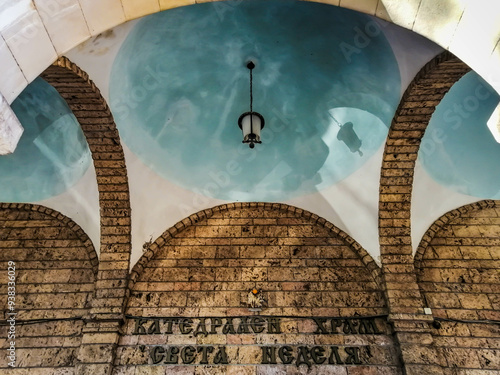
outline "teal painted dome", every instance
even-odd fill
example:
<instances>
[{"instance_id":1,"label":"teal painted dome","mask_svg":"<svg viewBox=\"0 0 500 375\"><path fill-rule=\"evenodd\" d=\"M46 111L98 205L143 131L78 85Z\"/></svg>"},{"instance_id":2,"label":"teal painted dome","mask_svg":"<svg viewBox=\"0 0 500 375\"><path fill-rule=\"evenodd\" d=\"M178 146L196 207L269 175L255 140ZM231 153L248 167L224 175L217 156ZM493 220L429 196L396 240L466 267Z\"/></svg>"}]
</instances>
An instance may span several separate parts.
<instances>
[{"instance_id":1,"label":"teal painted dome","mask_svg":"<svg viewBox=\"0 0 500 375\"><path fill-rule=\"evenodd\" d=\"M440 184L456 192L480 198L500 199L500 168L498 162L500 158L500 147L487 127L487 122L500 100L499 94L475 72L470 72L454 85L436 108L423 137L419 153L419 160L428 174Z\"/></svg>"},{"instance_id":2,"label":"teal painted dome","mask_svg":"<svg viewBox=\"0 0 500 375\"><path fill-rule=\"evenodd\" d=\"M24 128L24 132L14 153L0 158L0 201L7 202L34 202L46 199L61 194L79 181L91 164L91 154L80 126L78 122L64 100L55 89L42 79L38 78L28 85L25 89L12 104L12 108Z\"/></svg>"},{"instance_id":3,"label":"teal painted dome","mask_svg":"<svg viewBox=\"0 0 500 375\"><path fill-rule=\"evenodd\" d=\"M362 166L382 145L399 100L401 83L397 61L379 23L369 16L337 7L306 2L258 0L208 3L174 9L146 17L136 24L124 42L113 64L110 82L110 102L122 139L135 155L160 176L178 185L206 196L233 201L277 201L319 191L345 178ZM251 150L242 143L242 134L237 123L239 116L249 110L249 72L245 65L250 59L256 64L253 74L253 109L264 116L266 124L262 132L262 143Z\"/></svg>"}]
</instances>

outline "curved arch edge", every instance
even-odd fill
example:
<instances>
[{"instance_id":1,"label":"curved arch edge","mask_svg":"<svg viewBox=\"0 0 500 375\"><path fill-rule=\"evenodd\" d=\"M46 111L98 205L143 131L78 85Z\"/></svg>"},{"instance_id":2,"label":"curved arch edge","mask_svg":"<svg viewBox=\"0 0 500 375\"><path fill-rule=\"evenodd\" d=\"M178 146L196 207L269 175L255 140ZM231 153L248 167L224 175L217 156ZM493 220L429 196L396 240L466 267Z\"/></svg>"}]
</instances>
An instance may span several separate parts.
<instances>
[{"instance_id":1,"label":"curved arch edge","mask_svg":"<svg viewBox=\"0 0 500 375\"><path fill-rule=\"evenodd\" d=\"M70 218L55 210L38 204L18 203L0 203L0 209L13 209L25 211L32 211L42 213L56 219L70 229L82 243L85 247L91 264L92 266L94 275L97 275L99 260L93 244L89 237L79 225Z\"/></svg>"},{"instance_id":2,"label":"curved arch edge","mask_svg":"<svg viewBox=\"0 0 500 375\"><path fill-rule=\"evenodd\" d=\"M346 233L325 219L306 210L286 204L280 203L248 202L236 202L217 206L197 212L180 221L168 229L146 248L144 249L144 253L131 270L129 280L128 291L132 290L134 285L138 278L142 273L146 265L154 256L157 251L166 243L180 232L198 222L208 219L216 213L235 209L260 208L265 210L282 211L292 212L295 216L306 219L330 231L343 240L348 247L356 254L371 274L376 284L380 288L382 284L381 277L381 270L375 261L362 246Z\"/></svg>"},{"instance_id":3,"label":"curved arch edge","mask_svg":"<svg viewBox=\"0 0 500 375\"><path fill-rule=\"evenodd\" d=\"M415 268L420 268L425 252L436 234L448 224L454 220L459 218L463 215L467 213L484 210L485 209L493 208L499 205L499 202L494 200L483 200L477 202L465 205L449 211L440 217L431 225L422 238L417 248L414 258Z\"/></svg>"}]
</instances>

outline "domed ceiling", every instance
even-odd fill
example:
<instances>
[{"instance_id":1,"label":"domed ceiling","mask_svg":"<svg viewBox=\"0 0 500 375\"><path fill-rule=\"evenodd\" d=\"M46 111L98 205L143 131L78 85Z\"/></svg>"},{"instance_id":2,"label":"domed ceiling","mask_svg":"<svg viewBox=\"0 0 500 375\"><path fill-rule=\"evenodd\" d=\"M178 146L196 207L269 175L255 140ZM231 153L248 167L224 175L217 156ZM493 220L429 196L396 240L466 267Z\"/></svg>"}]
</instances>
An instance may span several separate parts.
<instances>
[{"instance_id":1,"label":"domed ceiling","mask_svg":"<svg viewBox=\"0 0 500 375\"><path fill-rule=\"evenodd\" d=\"M361 13L323 4L294 1L254 0L241 2L212 2L179 8L151 15L112 29L69 52L67 56L89 74L111 107L124 148L131 194L133 261L141 255L142 244L194 212L228 201L274 201L298 206L324 217L355 238L376 260L378 253L378 196L383 146L400 97L420 68L441 50L436 45L408 31ZM90 166L90 154L79 125L58 93L40 78L28 86L12 106L26 130L14 155L0 157L0 200L11 202L40 202L65 214L81 225L98 247L99 212L97 187ZM424 138L418 160L413 193L412 232L416 244L427 227L444 212L480 198L498 198L498 147L484 124L500 98L473 72L455 85L437 109ZM245 65L250 60L257 64L253 72L253 109L266 118L261 143L251 150L244 144L237 122L240 115L249 110L249 71Z\"/></svg>"},{"instance_id":2,"label":"domed ceiling","mask_svg":"<svg viewBox=\"0 0 500 375\"><path fill-rule=\"evenodd\" d=\"M40 201L60 194L71 188L84 175L91 163L90 151L80 126L67 104L55 89L41 78L37 78L30 84L12 104L12 108L24 127L24 132L14 154L0 157L0 201L9 202L21 202Z\"/></svg>"},{"instance_id":3,"label":"domed ceiling","mask_svg":"<svg viewBox=\"0 0 500 375\"><path fill-rule=\"evenodd\" d=\"M365 163L383 143L400 95L400 77L396 59L380 25L370 17L356 12L320 4L283 1L244 1L236 5L210 4L180 8L146 17L135 26L123 44L114 62L110 82L111 105L124 142L148 166L161 176L187 189L196 189L204 195L231 201L277 201L321 190L345 178ZM262 133L262 144L251 150L241 142L242 136L237 124L238 117L249 109L249 72L245 64L251 60L256 64L253 74L253 108L264 116L266 125Z\"/></svg>"},{"instance_id":4,"label":"domed ceiling","mask_svg":"<svg viewBox=\"0 0 500 375\"><path fill-rule=\"evenodd\" d=\"M488 128L487 122L499 102L500 98L493 88L474 72L470 72L452 87L437 107L432 117L423 139L419 153L419 160L428 174L438 183L456 192L480 198L500 199L500 169L497 164L500 159L500 146L495 140Z\"/></svg>"}]
</instances>

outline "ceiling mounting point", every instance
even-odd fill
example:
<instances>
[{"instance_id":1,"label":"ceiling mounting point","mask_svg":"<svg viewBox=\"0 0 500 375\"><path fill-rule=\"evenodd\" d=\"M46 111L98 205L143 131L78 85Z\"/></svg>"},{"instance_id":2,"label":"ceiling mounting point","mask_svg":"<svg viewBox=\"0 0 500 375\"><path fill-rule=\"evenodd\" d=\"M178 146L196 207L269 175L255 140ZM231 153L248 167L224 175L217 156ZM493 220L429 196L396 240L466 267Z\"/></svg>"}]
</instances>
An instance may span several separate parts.
<instances>
[{"instance_id":1,"label":"ceiling mounting point","mask_svg":"<svg viewBox=\"0 0 500 375\"><path fill-rule=\"evenodd\" d=\"M247 64L247 66L246 64L247 68L251 70L251 69L255 68L255 66L254 62L250 60Z\"/></svg>"}]
</instances>

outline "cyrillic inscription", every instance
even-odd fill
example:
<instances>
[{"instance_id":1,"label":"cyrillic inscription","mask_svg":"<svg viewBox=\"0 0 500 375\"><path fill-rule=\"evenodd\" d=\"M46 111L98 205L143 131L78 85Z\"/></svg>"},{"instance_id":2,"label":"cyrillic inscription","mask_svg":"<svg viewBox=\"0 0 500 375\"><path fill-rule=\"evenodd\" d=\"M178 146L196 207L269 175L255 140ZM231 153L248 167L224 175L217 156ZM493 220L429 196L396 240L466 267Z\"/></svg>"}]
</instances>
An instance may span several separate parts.
<instances>
[{"instance_id":1,"label":"cyrillic inscription","mask_svg":"<svg viewBox=\"0 0 500 375\"><path fill-rule=\"evenodd\" d=\"M176 334L177 335L204 336L220 334L224 335L261 334L282 334L281 319L311 319L313 324L305 334L322 335L376 335L383 334L374 317L316 317L306 318L259 316L247 317L200 317L194 318L180 317L150 318L134 317L134 329L133 334L142 335ZM358 346L351 346L321 345L317 346L291 345L269 345L261 347L261 364L270 365L290 365L311 367L319 365L359 365L364 363L365 355L360 355L364 347ZM155 365L205 365L209 364L220 365L230 364L226 346L196 345L171 345L169 346L154 346L149 349L150 362Z\"/></svg>"},{"instance_id":2,"label":"cyrillic inscription","mask_svg":"<svg viewBox=\"0 0 500 375\"><path fill-rule=\"evenodd\" d=\"M150 357L153 364L229 364L225 346L221 346L216 348L212 346L183 346L185 347L173 346L166 347L156 346L151 348L150 353Z\"/></svg>"},{"instance_id":3,"label":"cyrillic inscription","mask_svg":"<svg viewBox=\"0 0 500 375\"><path fill-rule=\"evenodd\" d=\"M378 329L374 318L365 318L361 319L351 318L319 318L313 317L312 319L315 323L317 327L315 334L382 334Z\"/></svg>"},{"instance_id":4,"label":"cyrillic inscription","mask_svg":"<svg viewBox=\"0 0 500 375\"><path fill-rule=\"evenodd\" d=\"M298 368L301 364L309 367L313 365L358 365L362 363L359 355L360 351L360 347L316 346L311 347L307 346L299 346L294 349L290 346L283 346L279 347L273 346L262 346L262 364L295 364Z\"/></svg>"},{"instance_id":5,"label":"cyrillic inscription","mask_svg":"<svg viewBox=\"0 0 500 375\"><path fill-rule=\"evenodd\" d=\"M281 334L280 317L267 317L251 316L253 317L229 318L220 318L216 317L206 318L164 318L160 319L146 318L134 318L135 324L135 328L133 334L143 335L148 334L170 334L179 333L185 335L192 334L195 336L202 335L206 336L216 334L258 334L262 333L273 334Z\"/></svg>"}]
</instances>

